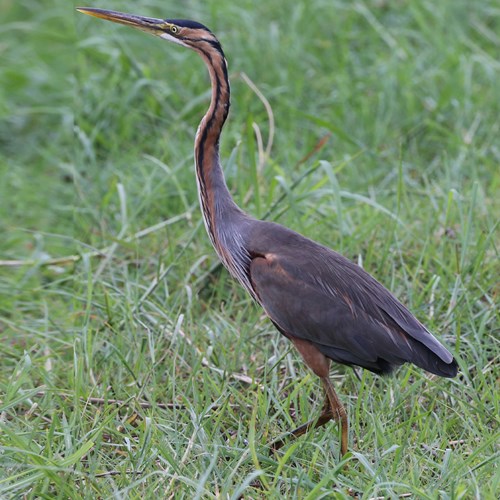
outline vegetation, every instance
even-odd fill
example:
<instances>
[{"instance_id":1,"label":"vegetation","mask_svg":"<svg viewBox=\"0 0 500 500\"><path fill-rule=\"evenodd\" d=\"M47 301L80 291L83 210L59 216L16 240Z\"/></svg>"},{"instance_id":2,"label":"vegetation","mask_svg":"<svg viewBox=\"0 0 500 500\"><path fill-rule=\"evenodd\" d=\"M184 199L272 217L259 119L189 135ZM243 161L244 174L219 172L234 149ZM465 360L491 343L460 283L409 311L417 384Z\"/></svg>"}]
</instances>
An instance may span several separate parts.
<instances>
[{"instance_id":1,"label":"vegetation","mask_svg":"<svg viewBox=\"0 0 500 500\"><path fill-rule=\"evenodd\" d=\"M276 220L343 253L364 266L399 297L459 357L460 375L452 380L437 378L409 365L401 368L394 377L384 378L335 366L331 374L349 413L351 453L339 461L338 427L332 423L269 455L269 441L320 412L322 399L319 383L243 290L219 266L201 222L193 170L192 141L210 97L206 70L196 54L126 28L76 14L70 2L1 2L0 143L0 498L398 498L495 498L500 488L498 468L498 337L500 173L500 9L495 1L298 0L287 5L277 1L116 1L89 5L157 17L192 18L206 23L221 38L229 63L233 88L232 111L221 146L229 185L238 203L254 215Z\"/></svg>"}]
</instances>

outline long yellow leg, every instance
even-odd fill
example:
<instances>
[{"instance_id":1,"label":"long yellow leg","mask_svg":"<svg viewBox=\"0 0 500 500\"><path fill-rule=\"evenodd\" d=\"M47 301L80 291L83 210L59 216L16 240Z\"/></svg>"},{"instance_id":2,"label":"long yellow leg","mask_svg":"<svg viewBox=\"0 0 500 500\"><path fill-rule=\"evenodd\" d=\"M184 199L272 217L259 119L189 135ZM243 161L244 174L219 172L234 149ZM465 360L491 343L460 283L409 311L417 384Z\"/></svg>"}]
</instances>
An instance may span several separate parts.
<instances>
[{"instance_id":1,"label":"long yellow leg","mask_svg":"<svg viewBox=\"0 0 500 500\"><path fill-rule=\"evenodd\" d=\"M346 411L335 391L333 385L328 377L322 377L321 381L325 390L327 399L329 403L332 418L340 422L341 428L341 455L343 456L347 453L348 447L348 419Z\"/></svg>"},{"instance_id":2,"label":"long yellow leg","mask_svg":"<svg viewBox=\"0 0 500 500\"><path fill-rule=\"evenodd\" d=\"M292 431L286 436L273 442L270 447L274 451L279 449L286 443L287 439L290 435L296 438L306 433L311 429L317 428L322 426L332 419L340 422L341 428L341 456L346 455L348 447L348 420L346 411L338 397L330 380L329 377L321 377L321 381L325 391L326 397L322 412L318 418L311 420Z\"/></svg>"}]
</instances>

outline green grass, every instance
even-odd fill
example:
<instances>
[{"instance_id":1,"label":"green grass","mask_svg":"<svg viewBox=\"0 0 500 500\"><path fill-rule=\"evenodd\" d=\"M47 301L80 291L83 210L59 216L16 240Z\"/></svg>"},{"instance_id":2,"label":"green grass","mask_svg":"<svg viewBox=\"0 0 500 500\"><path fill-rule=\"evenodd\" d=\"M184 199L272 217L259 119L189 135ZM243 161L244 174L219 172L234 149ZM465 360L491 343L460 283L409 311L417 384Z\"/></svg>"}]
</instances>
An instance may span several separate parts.
<instances>
[{"instance_id":1,"label":"green grass","mask_svg":"<svg viewBox=\"0 0 500 500\"><path fill-rule=\"evenodd\" d=\"M233 92L231 116L221 144L228 183L237 201L253 214L276 220L343 253L361 264L394 292L459 356L460 374L455 380L440 379L408 365L386 379L336 366L331 375L351 418L350 454L340 462L338 426L331 424L287 445L279 454L269 456L268 442L321 410L322 398L318 380L306 370L295 352L218 263L200 220L193 169L192 140L209 98L207 72L196 54L126 28L75 14L72 6L22 1L0 3L0 232L0 498L349 498L495 498L499 490L498 372L500 165L500 6L492 0L397 1L299 0L283 6L283 2L219 2L112 1L89 5L160 17L190 17L204 22L220 36L229 61ZM269 157L262 154L272 131L269 112L241 73L245 72L270 104L276 128Z\"/></svg>"}]
</instances>

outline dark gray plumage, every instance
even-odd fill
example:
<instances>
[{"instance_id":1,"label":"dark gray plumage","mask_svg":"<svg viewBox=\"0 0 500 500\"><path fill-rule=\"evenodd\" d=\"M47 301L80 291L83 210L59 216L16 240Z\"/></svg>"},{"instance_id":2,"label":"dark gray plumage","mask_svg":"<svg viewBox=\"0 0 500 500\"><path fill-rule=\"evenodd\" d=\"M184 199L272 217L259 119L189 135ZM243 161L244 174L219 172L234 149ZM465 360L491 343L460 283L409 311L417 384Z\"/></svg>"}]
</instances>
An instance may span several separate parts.
<instances>
[{"instance_id":1,"label":"dark gray plumage","mask_svg":"<svg viewBox=\"0 0 500 500\"><path fill-rule=\"evenodd\" d=\"M453 377L457 372L457 365L451 354L432 335L387 289L361 268L339 254L278 224L261 222L253 225L248 236L250 253L255 256L249 267L250 279L259 301L278 328L285 335L310 341L327 357L339 363L357 365L377 373L386 373L407 361L440 376Z\"/></svg>"},{"instance_id":2,"label":"dark gray plumage","mask_svg":"<svg viewBox=\"0 0 500 500\"><path fill-rule=\"evenodd\" d=\"M441 376L452 377L457 374L457 364L453 357L393 295L365 271L337 253L280 225L256 220L244 213L234 202L226 185L219 159L219 139L230 107L230 91L226 60L221 46L214 34L199 22L148 18L99 9L80 8L83 13L133 27L194 50L202 57L209 71L212 88L210 105L199 126L195 141L196 176L203 217L208 234L220 259L229 271L262 306L280 332L291 340L309 367L319 376L325 391L325 405L319 418L311 421L291 432L297 436L334 418L341 422L341 453L346 454L348 446L348 419L344 408L337 396L329 377L330 360L349 365L358 365L377 373L388 373L396 366L409 362ZM272 445L276 450L285 443L283 438Z\"/></svg>"}]
</instances>

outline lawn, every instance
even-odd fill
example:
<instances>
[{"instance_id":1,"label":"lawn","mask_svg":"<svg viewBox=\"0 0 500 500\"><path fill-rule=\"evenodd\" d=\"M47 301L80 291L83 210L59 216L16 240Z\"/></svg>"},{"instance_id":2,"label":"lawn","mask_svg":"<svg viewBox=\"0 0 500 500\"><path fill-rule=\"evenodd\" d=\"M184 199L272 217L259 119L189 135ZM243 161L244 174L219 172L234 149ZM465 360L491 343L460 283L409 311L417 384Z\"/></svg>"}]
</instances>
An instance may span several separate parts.
<instances>
[{"instance_id":1,"label":"lawn","mask_svg":"<svg viewBox=\"0 0 500 500\"><path fill-rule=\"evenodd\" d=\"M196 53L136 31L76 13L72 2L4 1L0 5L0 401L0 498L468 498L496 498L499 490L499 374L500 64L500 6L493 0L468 1L298 0L294 2L215 1L108 0L87 5L154 17L191 18L207 24L221 39L229 63L233 105L220 148L228 184L237 203L255 216L280 222L336 250L363 266L401 299L457 357L460 369L456 379L443 379L406 364L392 378L334 365L330 375L350 417L350 453L340 460L338 426L333 422L269 454L269 442L321 412L321 385L261 311L220 265L203 227L196 190L192 149L196 128L211 98L206 70Z\"/></svg>"}]
</instances>

